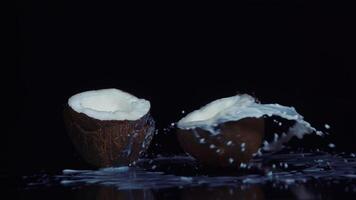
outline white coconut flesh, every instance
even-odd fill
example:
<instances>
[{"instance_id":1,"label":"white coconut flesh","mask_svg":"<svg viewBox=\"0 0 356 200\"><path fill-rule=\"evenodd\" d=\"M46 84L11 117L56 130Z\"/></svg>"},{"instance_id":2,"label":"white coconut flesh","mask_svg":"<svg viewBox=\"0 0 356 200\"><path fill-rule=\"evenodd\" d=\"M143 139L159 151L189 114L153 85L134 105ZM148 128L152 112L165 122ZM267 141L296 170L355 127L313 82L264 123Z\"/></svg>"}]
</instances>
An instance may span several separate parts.
<instances>
[{"instance_id":1,"label":"white coconut flesh","mask_svg":"<svg viewBox=\"0 0 356 200\"><path fill-rule=\"evenodd\" d=\"M304 120L302 115L297 112L294 107L289 107L276 104L265 104L257 103L255 99L251 96L246 94L243 94L216 100L206 105L201 108L190 113L180 120L177 124L178 128L187 130L191 129L200 128L209 131L212 135L216 135L220 133L219 129L216 128L220 124L231 121L237 121L246 118L259 118L265 116L278 116L289 120L293 120L297 123L290 127L286 135L264 147L265 150L272 150L281 147L282 143L286 142L296 135L300 140L306 134L316 132L320 135L322 133L311 126L308 122Z\"/></svg>"},{"instance_id":2,"label":"white coconut flesh","mask_svg":"<svg viewBox=\"0 0 356 200\"><path fill-rule=\"evenodd\" d=\"M140 99L126 92L116 89L103 89L97 90L88 91L76 94L69 98L68 104L75 112L82 113L92 118L100 120L138 120L149 112L150 108L150 102L144 99Z\"/></svg>"}]
</instances>

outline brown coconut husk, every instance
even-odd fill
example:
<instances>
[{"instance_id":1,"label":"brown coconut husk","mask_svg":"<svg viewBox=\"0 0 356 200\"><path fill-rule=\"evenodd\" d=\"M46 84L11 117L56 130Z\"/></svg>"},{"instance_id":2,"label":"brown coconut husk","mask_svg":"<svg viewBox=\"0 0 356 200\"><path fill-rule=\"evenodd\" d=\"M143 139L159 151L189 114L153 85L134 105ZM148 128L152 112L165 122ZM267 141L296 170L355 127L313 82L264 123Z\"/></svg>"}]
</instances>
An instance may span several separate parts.
<instances>
[{"instance_id":1,"label":"brown coconut husk","mask_svg":"<svg viewBox=\"0 0 356 200\"><path fill-rule=\"evenodd\" d=\"M64 120L70 137L75 147L82 157L89 163L97 167L107 167L125 165L132 163L138 159L148 147L153 136L155 125L153 118L148 113L139 119L134 121L124 120L100 120L89 117L85 114L74 111L71 107L67 106L64 110Z\"/></svg>"},{"instance_id":2,"label":"brown coconut husk","mask_svg":"<svg viewBox=\"0 0 356 200\"><path fill-rule=\"evenodd\" d=\"M219 125L220 132L218 135L214 135L208 131L204 130L200 128L190 129L187 130L178 128L177 132L177 136L181 146L185 152L192 156L200 162L204 168L235 168L239 167L241 162L245 163L249 162L253 155L253 154L257 152L261 145L264 134L264 118L245 118L240 120L227 122ZM245 142L245 151L241 151L241 144ZM203 143L199 142L202 137L206 141ZM235 161L232 163L228 162L231 157ZM228 140L232 142L232 145L227 145ZM210 148L210 145L214 145L216 148ZM216 149L220 149L219 153Z\"/></svg>"}]
</instances>

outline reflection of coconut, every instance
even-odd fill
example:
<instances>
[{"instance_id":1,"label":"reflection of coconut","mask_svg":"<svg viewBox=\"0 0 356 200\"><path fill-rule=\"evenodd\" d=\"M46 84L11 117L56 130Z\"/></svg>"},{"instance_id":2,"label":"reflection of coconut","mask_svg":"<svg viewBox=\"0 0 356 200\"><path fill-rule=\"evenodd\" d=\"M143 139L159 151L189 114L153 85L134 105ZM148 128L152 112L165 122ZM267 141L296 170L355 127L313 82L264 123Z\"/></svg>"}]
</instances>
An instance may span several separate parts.
<instances>
[{"instance_id":1,"label":"reflection of coconut","mask_svg":"<svg viewBox=\"0 0 356 200\"><path fill-rule=\"evenodd\" d=\"M203 107L189 114L178 122L178 129L177 133L179 141L184 151L190 154L207 167L238 167L243 162L247 162L252 158L252 154L257 152L261 145L264 132L264 118L242 117L238 117L239 113L239 109L244 107L252 101L252 97L245 95L237 96L225 98L214 101Z\"/></svg>"},{"instance_id":2,"label":"reflection of coconut","mask_svg":"<svg viewBox=\"0 0 356 200\"><path fill-rule=\"evenodd\" d=\"M68 105L64 111L64 118L71 139L78 151L88 163L92 164L98 167L104 167L116 165L126 165L138 159L139 155L146 150L152 138L154 130L154 122L149 113L150 107L149 101L143 99L139 99L132 95L117 89L105 89L101 90L89 91L74 95L68 101Z\"/></svg>"},{"instance_id":3,"label":"reflection of coconut","mask_svg":"<svg viewBox=\"0 0 356 200\"><path fill-rule=\"evenodd\" d=\"M107 200L118 199L116 200L125 199L145 199L149 200L151 199L155 199L153 194L150 189L136 190L120 190L114 187L112 187L106 186L108 187L100 186L88 186L82 188L78 190L76 190L77 198L77 199L94 200Z\"/></svg>"},{"instance_id":4,"label":"reflection of coconut","mask_svg":"<svg viewBox=\"0 0 356 200\"><path fill-rule=\"evenodd\" d=\"M206 188L200 187L185 189L182 190L181 194L180 199L185 200L189 200L204 199L208 200L213 199L233 200L240 199L253 200L251 199L257 200L261 200L265 199L264 194L260 187L256 186L247 186L246 188L242 189L238 187L220 187Z\"/></svg>"}]
</instances>

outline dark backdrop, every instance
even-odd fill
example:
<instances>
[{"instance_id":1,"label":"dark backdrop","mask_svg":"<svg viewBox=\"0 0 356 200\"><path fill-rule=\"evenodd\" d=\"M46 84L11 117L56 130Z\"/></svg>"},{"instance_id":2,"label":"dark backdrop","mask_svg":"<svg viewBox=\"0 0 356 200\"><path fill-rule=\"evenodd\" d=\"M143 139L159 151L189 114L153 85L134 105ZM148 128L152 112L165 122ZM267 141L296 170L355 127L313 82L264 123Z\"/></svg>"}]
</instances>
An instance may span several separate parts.
<instances>
[{"instance_id":1,"label":"dark backdrop","mask_svg":"<svg viewBox=\"0 0 356 200\"><path fill-rule=\"evenodd\" d=\"M86 90L115 87L151 101L153 115L159 128L163 128L182 117L181 110L191 111L215 99L233 95L237 92L245 92L256 95L262 102L268 103L277 102L284 105L292 105L314 125L323 130L324 122L331 125L329 140L336 144L338 151L355 151L356 134L355 123L355 68L352 40L354 36L348 6L326 3L309 5L302 1L269 1L246 1L240 5L221 8L211 5L136 5L130 8L122 5L110 5L98 2L93 3L74 1L32 1L17 1L17 65L14 78L6 87L10 89L11 98L7 98L9 111L7 147L3 152L7 157L11 168L18 171L76 167L81 166L82 162L76 154L67 136L63 125L62 112L67 100L71 95ZM173 133L160 138L163 145L161 151L180 152Z\"/></svg>"}]
</instances>

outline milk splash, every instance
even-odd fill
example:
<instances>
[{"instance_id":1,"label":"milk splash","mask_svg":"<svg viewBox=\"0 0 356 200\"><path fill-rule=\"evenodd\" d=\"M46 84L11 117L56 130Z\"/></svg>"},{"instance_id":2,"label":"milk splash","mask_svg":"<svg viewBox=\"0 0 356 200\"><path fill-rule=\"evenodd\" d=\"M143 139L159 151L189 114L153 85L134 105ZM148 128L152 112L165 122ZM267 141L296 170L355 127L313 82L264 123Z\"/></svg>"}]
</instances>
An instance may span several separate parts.
<instances>
[{"instance_id":1,"label":"milk splash","mask_svg":"<svg viewBox=\"0 0 356 200\"><path fill-rule=\"evenodd\" d=\"M307 183L321 184L322 187L324 183L335 184L335 181L346 183L348 188L356 193L356 157L354 153L348 154L337 154L333 155L323 152L317 153L304 153L266 154L254 159L248 164L244 163L239 164L242 170L247 173L237 174L230 174L227 172L222 176L211 175L207 177L206 172L199 170L196 161L192 158L183 156L165 157L159 157L151 159L139 159L136 167L118 167L104 168L96 170L83 170L65 169L59 174L54 177L44 174L39 174L25 179L29 187L34 187L49 186L58 184L73 188L91 185L97 185L105 187L113 187L119 190L132 190L155 189L178 188L184 187L189 188L205 187L216 188L223 186L240 187L244 187L250 185L256 185L271 184L275 187L284 186L295 186ZM174 171L170 170L171 166L176 166Z\"/></svg>"},{"instance_id":2,"label":"milk splash","mask_svg":"<svg viewBox=\"0 0 356 200\"><path fill-rule=\"evenodd\" d=\"M318 135L323 135L322 131L317 131L311 124L304 120L304 117L298 113L294 107L289 107L278 104L263 104L256 102L256 99L251 96L246 94L243 94L216 100L204 106L198 110L193 111L183 118L176 124L178 128L187 130L191 129L200 128L210 132L213 135L218 135L220 130L219 131L218 125L230 121L237 121L246 118L260 118L266 116L270 117L274 116L278 116L285 119L295 121L295 124L289 128L286 134L270 143L271 144L263 146L263 150L268 151L279 150L282 146L283 143L288 142L291 138L295 136L301 140L305 134L310 134L314 132Z\"/></svg>"}]
</instances>

